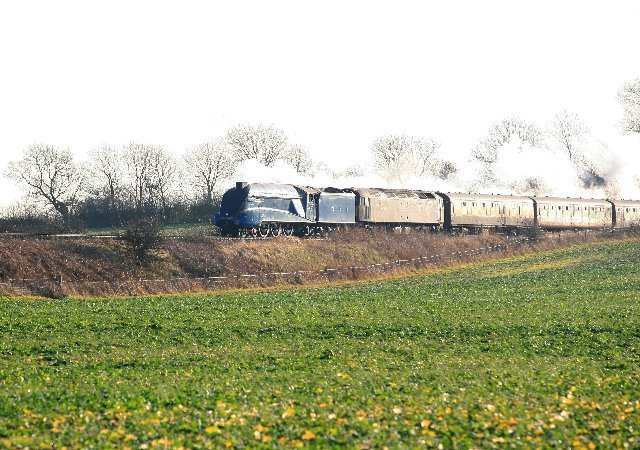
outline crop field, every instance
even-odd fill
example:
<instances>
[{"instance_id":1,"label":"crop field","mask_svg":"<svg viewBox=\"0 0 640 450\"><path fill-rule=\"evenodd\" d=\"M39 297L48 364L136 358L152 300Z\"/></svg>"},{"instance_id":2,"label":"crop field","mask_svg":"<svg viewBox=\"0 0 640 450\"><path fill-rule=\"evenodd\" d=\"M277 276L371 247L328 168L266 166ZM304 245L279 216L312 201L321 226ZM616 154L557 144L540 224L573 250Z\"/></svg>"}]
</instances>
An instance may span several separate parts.
<instances>
[{"instance_id":1,"label":"crop field","mask_svg":"<svg viewBox=\"0 0 640 450\"><path fill-rule=\"evenodd\" d=\"M640 241L582 244L535 254L438 270L407 278L330 287L227 293L216 295L114 299L0 299L0 447L229 448L311 447L382 448L433 446L442 448L555 446L579 448L640 447Z\"/></svg>"}]
</instances>

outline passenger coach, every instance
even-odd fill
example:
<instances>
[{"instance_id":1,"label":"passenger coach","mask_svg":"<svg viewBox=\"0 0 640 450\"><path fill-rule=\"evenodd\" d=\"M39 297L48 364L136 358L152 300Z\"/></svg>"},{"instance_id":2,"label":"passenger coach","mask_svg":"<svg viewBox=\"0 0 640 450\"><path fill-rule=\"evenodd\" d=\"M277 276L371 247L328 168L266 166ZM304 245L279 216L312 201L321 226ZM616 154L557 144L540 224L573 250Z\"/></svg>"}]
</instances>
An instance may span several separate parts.
<instances>
[{"instance_id":1,"label":"passenger coach","mask_svg":"<svg viewBox=\"0 0 640 450\"><path fill-rule=\"evenodd\" d=\"M613 223L612 208L612 203L606 200L572 198L548 197L533 197L537 210L537 225L542 228L547 229L564 229L611 228Z\"/></svg>"},{"instance_id":2,"label":"passenger coach","mask_svg":"<svg viewBox=\"0 0 640 450\"><path fill-rule=\"evenodd\" d=\"M640 227L640 201L624 200L611 200L614 206L613 210L614 218L614 228L617 229Z\"/></svg>"},{"instance_id":3,"label":"passenger coach","mask_svg":"<svg viewBox=\"0 0 640 450\"><path fill-rule=\"evenodd\" d=\"M501 228L514 229L534 226L535 222L535 213L534 202L531 198L522 196L468 194L460 193L440 193L444 200L447 213L446 228L464 228L468 229L491 228Z\"/></svg>"}]
</instances>

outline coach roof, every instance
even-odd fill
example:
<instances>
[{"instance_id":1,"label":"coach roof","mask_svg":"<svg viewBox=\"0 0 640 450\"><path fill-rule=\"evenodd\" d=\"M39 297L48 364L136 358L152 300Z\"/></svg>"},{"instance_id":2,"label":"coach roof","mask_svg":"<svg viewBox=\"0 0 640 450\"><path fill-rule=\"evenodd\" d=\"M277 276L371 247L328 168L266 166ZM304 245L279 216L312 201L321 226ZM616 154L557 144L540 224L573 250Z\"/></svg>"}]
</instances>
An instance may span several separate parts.
<instances>
[{"instance_id":1,"label":"coach roof","mask_svg":"<svg viewBox=\"0 0 640 450\"><path fill-rule=\"evenodd\" d=\"M587 204L601 206L610 206L611 204L607 200L603 199L589 199L565 197L532 197L538 203L551 203L574 204Z\"/></svg>"},{"instance_id":2,"label":"coach roof","mask_svg":"<svg viewBox=\"0 0 640 450\"><path fill-rule=\"evenodd\" d=\"M446 196L453 200L459 200L487 202L511 201L518 202L532 202L532 198L525 196L502 195L496 194L482 194L460 193L442 193L442 195Z\"/></svg>"},{"instance_id":3,"label":"coach roof","mask_svg":"<svg viewBox=\"0 0 640 450\"><path fill-rule=\"evenodd\" d=\"M616 207L640 207L640 201L636 200L622 200L610 199L611 202L615 204Z\"/></svg>"},{"instance_id":4,"label":"coach roof","mask_svg":"<svg viewBox=\"0 0 640 450\"><path fill-rule=\"evenodd\" d=\"M363 197L395 198L404 198L427 199L431 199L436 197L435 192L413 190L395 189L365 188L354 188L352 191Z\"/></svg>"}]
</instances>

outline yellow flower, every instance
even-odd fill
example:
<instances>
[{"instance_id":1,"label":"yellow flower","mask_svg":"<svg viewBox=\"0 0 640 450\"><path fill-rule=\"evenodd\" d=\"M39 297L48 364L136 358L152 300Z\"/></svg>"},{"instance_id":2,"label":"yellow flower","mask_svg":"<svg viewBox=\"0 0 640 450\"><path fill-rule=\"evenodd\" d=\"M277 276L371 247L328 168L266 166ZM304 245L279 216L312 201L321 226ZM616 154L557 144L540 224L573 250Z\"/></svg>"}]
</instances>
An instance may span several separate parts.
<instances>
[{"instance_id":1,"label":"yellow flower","mask_svg":"<svg viewBox=\"0 0 640 450\"><path fill-rule=\"evenodd\" d=\"M315 433L309 430L306 430L303 434L301 438L306 441L314 440L316 437Z\"/></svg>"},{"instance_id":2,"label":"yellow flower","mask_svg":"<svg viewBox=\"0 0 640 450\"><path fill-rule=\"evenodd\" d=\"M295 409L291 407L288 407L282 414L282 419L285 419L289 417L293 417L295 414Z\"/></svg>"},{"instance_id":3,"label":"yellow flower","mask_svg":"<svg viewBox=\"0 0 640 450\"><path fill-rule=\"evenodd\" d=\"M215 434L220 432L220 430L217 426L213 425L212 425L205 428L205 432L208 434Z\"/></svg>"}]
</instances>

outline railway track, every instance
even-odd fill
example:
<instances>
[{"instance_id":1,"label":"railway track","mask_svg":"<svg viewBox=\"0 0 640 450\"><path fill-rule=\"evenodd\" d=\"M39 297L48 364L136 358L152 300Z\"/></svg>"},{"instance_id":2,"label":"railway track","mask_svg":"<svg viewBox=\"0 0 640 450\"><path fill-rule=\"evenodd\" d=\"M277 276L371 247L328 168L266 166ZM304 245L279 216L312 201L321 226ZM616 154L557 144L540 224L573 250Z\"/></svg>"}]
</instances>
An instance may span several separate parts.
<instances>
[{"instance_id":1,"label":"railway track","mask_svg":"<svg viewBox=\"0 0 640 450\"><path fill-rule=\"evenodd\" d=\"M88 239L105 240L116 240L123 237L117 234L107 234L109 235L76 233L68 234L25 233L0 233L0 238L26 239L61 240L84 240ZM279 238L290 238L294 236L285 236L247 237L214 236L206 235L195 236L173 235L162 235L163 239L170 240L178 240L201 239L215 241L262 241L271 240ZM309 240L326 240L326 237L311 236L303 238Z\"/></svg>"},{"instance_id":2,"label":"railway track","mask_svg":"<svg viewBox=\"0 0 640 450\"><path fill-rule=\"evenodd\" d=\"M0 238L58 240L85 240L89 239L102 240L114 240L121 239L123 235L115 234L68 233L0 233ZM237 236L203 235L191 235L163 234L162 238L168 240L190 240L197 239L213 241L267 241L282 238L299 238L307 240L327 240L328 236L288 236L283 234L276 236L247 236L241 237ZM559 231L541 231L542 234L548 236L559 236L569 234L581 233L602 232L602 230L561 230ZM628 231L629 230L608 230L612 233ZM495 233L498 234L503 234L509 237L516 237L519 235L511 235L503 233Z\"/></svg>"}]
</instances>

